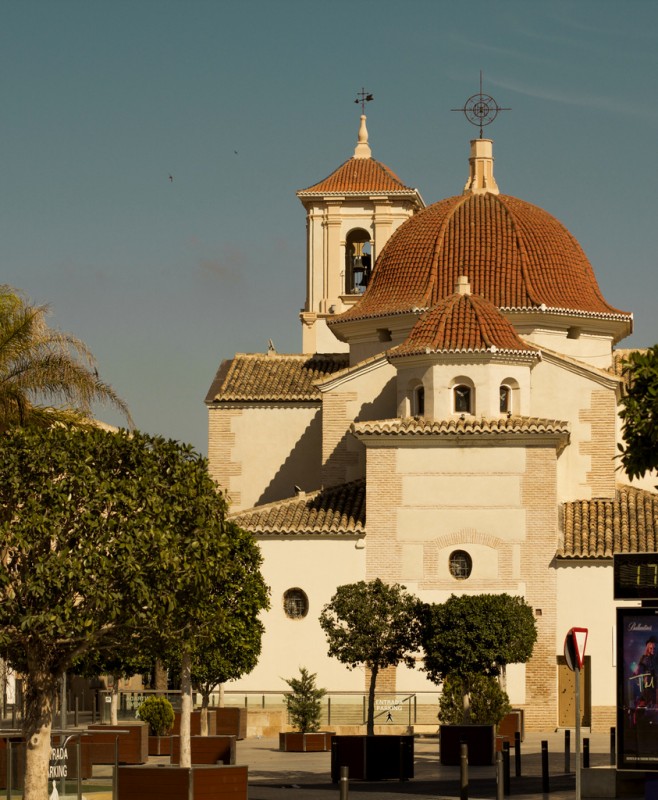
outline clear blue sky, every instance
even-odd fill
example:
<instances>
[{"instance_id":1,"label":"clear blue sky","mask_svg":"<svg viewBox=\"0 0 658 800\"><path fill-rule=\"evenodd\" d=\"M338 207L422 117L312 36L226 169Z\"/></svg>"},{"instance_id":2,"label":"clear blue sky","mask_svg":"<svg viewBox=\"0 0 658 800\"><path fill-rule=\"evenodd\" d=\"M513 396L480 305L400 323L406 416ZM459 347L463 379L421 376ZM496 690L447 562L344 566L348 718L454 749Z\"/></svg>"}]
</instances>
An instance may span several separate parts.
<instances>
[{"instance_id":1,"label":"clear blue sky","mask_svg":"<svg viewBox=\"0 0 658 800\"><path fill-rule=\"evenodd\" d=\"M331 0L4 0L0 4L0 279L53 306L50 323L85 340L98 359L100 374L128 401L139 428L191 443L206 452L206 413L203 399L220 361L236 352L264 352L271 337L279 352L298 352L302 343L298 313L304 301L305 217L294 192L324 178L354 152L360 109L352 102L362 85L376 97L366 110L373 156L388 165L429 203L461 192L466 178L469 141L477 131L454 109L479 90L479 69L484 71L484 91L509 108L487 131L495 141L496 175L501 191L539 205L559 218L583 244L608 302L635 315L635 333L621 347L658 342L657 196L658 166L658 4L653 0L469 0Z\"/></svg>"}]
</instances>

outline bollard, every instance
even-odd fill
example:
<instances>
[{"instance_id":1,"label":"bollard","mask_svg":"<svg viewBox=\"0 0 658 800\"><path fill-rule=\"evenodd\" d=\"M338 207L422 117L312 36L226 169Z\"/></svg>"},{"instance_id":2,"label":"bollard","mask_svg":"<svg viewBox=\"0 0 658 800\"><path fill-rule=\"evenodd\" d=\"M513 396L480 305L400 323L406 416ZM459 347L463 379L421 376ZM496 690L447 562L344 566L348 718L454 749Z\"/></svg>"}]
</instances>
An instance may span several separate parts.
<instances>
[{"instance_id":1,"label":"bollard","mask_svg":"<svg viewBox=\"0 0 658 800\"><path fill-rule=\"evenodd\" d=\"M583 768L589 768L590 764L590 739L585 737L583 740Z\"/></svg>"},{"instance_id":2,"label":"bollard","mask_svg":"<svg viewBox=\"0 0 658 800\"><path fill-rule=\"evenodd\" d=\"M548 740L541 740L541 754L542 776L542 792L547 795L550 791L549 780L549 770L548 747Z\"/></svg>"},{"instance_id":3,"label":"bollard","mask_svg":"<svg viewBox=\"0 0 658 800\"><path fill-rule=\"evenodd\" d=\"M502 752L498 751L496 754L496 800L503 800L504 796L504 776L503 759Z\"/></svg>"},{"instance_id":4,"label":"bollard","mask_svg":"<svg viewBox=\"0 0 658 800\"><path fill-rule=\"evenodd\" d=\"M564 735L564 772L569 774L570 770L570 730L565 730Z\"/></svg>"},{"instance_id":5,"label":"bollard","mask_svg":"<svg viewBox=\"0 0 658 800\"><path fill-rule=\"evenodd\" d=\"M614 726L610 728L610 765L614 766L616 763L616 730Z\"/></svg>"},{"instance_id":6,"label":"bollard","mask_svg":"<svg viewBox=\"0 0 658 800\"><path fill-rule=\"evenodd\" d=\"M502 755L503 753L503 763L504 785L504 793L507 797L511 794L510 771L510 747L509 742L505 741L503 744Z\"/></svg>"},{"instance_id":7,"label":"bollard","mask_svg":"<svg viewBox=\"0 0 658 800\"><path fill-rule=\"evenodd\" d=\"M349 767L343 765L340 769L340 800L348 800L349 792Z\"/></svg>"},{"instance_id":8,"label":"bollard","mask_svg":"<svg viewBox=\"0 0 658 800\"><path fill-rule=\"evenodd\" d=\"M463 742L460 745L460 800L468 800L468 745Z\"/></svg>"},{"instance_id":9,"label":"bollard","mask_svg":"<svg viewBox=\"0 0 658 800\"><path fill-rule=\"evenodd\" d=\"M521 735L519 731L514 732L515 748L515 777L521 777Z\"/></svg>"}]
</instances>

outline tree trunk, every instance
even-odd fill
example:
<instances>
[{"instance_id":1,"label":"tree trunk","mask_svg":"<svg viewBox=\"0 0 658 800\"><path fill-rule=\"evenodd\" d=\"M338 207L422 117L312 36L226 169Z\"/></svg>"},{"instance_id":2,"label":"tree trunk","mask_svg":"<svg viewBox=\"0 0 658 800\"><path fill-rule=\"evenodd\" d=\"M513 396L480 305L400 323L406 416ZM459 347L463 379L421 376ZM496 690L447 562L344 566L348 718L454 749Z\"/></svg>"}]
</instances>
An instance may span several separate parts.
<instances>
[{"instance_id":1,"label":"tree trunk","mask_svg":"<svg viewBox=\"0 0 658 800\"><path fill-rule=\"evenodd\" d=\"M113 676L113 681L111 689L110 718L110 724L116 726L118 725L118 716L119 694L119 676Z\"/></svg>"},{"instance_id":2,"label":"tree trunk","mask_svg":"<svg viewBox=\"0 0 658 800\"><path fill-rule=\"evenodd\" d=\"M200 717L200 736L208 736L209 732L208 728L209 698L210 692L205 690L202 693L202 701Z\"/></svg>"},{"instance_id":3,"label":"tree trunk","mask_svg":"<svg viewBox=\"0 0 658 800\"><path fill-rule=\"evenodd\" d=\"M371 674L368 695L367 720L367 735L369 736L374 735L374 719L375 697L376 683L378 672L378 666L373 666L371 669Z\"/></svg>"},{"instance_id":4,"label":"tree trunk","mask_svg":"<svg viewBox=\"0 0 658 800\"><path fill-rule=\"evenodd\" d=\"M187 649L183 649L181 664L181 710L180 733L180 766L186 768L191 768L191 722L192 700L191 667L191 655Z\"/></svg>"},{"instance_id":5,"label":"tree trunk","mask_svg":"<svg viewBox=\"0 0 658 800\"><path fill-rule=\"evenodd\" d=\"M154 671L153 688L159 692L166 692L168 688L168 678L167 671L160 660L156 660L154 667Z\"/></svg>"},{"instance_id":6,"label":"tree trunk","mask_svg":"<svg viewBox=\"0 0 658 800\"><path fill-rule=\"evenodd\" d=\"M43 800L48 797L49 791L48 777L50 757L52 720L57 684L57 680L47 673L31 670L25 697L26 711L23 727L23 734L27 742L25 766L24 800Z\"/></svg>"},{"instance_id":7,"label":"tree trunk","mask_svg":"<svg viewBox=\"0 0 658 800\"><path fill-rule=\"evenodd\" d=\"M225 704L225 697L224 684L220 682L219 687L219 698L218 703L220 708L224 708Z\"/></svg>"}]
</instances>

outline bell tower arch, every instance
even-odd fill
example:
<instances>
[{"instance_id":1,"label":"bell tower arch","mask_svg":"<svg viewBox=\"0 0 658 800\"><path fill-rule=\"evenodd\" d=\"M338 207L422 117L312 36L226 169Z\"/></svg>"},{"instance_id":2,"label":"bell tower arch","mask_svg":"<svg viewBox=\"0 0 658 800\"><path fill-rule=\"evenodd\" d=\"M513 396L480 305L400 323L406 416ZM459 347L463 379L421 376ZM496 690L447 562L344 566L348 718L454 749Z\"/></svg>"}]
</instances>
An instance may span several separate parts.
<instances>
[{"instance_id":1,"label":"bell tower arch","mask_svg":"<svg viewBox=\"0 0 658 800\"><path fill-rule=\"evenodd\" d=\"M359 301L379 253L391 235L405 220L425 206L418 191L405 185L388 167L372 158L365 117L362 113L354 155L322 181L296 193L306 210L307 250L307 288L305 305L301 312L303 353L341 352L347 349L347 345L339 341L326 325L326 319L346 310Z\"/></svg>"}]
</instances>

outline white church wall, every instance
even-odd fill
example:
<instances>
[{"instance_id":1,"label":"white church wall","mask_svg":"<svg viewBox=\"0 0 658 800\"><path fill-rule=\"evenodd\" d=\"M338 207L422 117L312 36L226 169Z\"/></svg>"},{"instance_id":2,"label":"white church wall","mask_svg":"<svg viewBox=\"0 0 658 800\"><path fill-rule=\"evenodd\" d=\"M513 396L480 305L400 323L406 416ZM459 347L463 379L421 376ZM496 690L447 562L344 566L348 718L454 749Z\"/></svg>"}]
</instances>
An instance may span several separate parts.
<instances>
[{"instance_id":1,"label":"white church wall","mask_svg":"<svg viewBox=\"0 0 658 800\"><path fill-rule=\"evenodd\" d=\"M252 673L226 687L232 690L284 691L287 687L283 679L296 676L302 666L317 674L317 685L335 691L362 691L364 684L364 670L350 671L336 659L327 655L327 642L318 620L322 609L330 600L338 585L364 580L365 571L365 554L363 540L328 538L272 538L258 540L264 560L262 570L265 581L270 588L271 609L262 616L265 626L261 656L258 664ZM308 596L308 614L302 619L292 619L286 616L283 606L284 593L291 588L300 588Z\"/></svg>"},{"instance_id":2,"label":"white church wall","mask_svg":"<svg viewBox=\"0 0 658 800\"><path fill-rule=\"evenodd\" d=\"M210 407L209 412L209 458L211 474L228 493L232 512L293 496L295 484L307 492L320 487L321 420L319 408L309 405L235 407L227 409Z\"/></svg>"}]
</instances>

